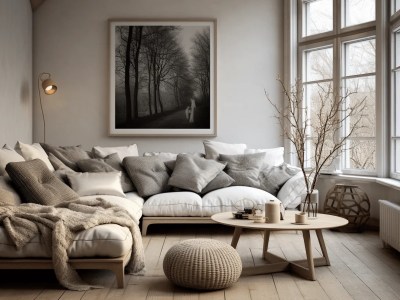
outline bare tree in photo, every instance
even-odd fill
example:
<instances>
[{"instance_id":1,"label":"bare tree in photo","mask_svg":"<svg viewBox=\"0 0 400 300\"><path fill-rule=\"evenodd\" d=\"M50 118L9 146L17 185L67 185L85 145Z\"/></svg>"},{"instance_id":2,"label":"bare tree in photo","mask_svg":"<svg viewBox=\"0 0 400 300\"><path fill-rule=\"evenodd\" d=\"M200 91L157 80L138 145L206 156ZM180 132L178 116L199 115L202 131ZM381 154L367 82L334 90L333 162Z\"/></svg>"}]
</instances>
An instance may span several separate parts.
<instances>
[{"instance_id":1,"label":"bare tree in photo","mask_svg":"<svg viewBox=\"0 0 400 300\"><path fill-rule=\"evenodd\" d=\"M193 58L193 76L197 86L200 92L200 101L208 101L210 97L210 34L209 30L204 30L196 34L193 39L192 60Z\"/></svg>"}]
</instances>

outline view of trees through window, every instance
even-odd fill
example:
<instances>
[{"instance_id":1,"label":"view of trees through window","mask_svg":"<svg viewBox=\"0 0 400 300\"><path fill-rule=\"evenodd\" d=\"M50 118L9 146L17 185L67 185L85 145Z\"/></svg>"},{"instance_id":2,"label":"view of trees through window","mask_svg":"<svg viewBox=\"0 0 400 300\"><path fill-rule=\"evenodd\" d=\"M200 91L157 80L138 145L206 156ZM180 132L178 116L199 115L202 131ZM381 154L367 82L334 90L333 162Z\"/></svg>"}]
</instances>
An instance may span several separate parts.
<instances>
[{"instance_id":1,"label":"view of trees through window","mask_svg":"<svg viewBox=\"0 0 400 300\"><path fill-rule=\"evenodd\" d=\"M342 21L338 25L332 13L333 6L338 0L319 0L315 1L303 1L302 15L303 35L307 36L307 42L303 42L302 51L303 63L300 72L303 83L307 113L305 115L312 128L317 121L317 115L323 105L323 101L334 101L335 95L351 94L346 99L346 107L365 101L365 109L352 119L347 119L336 134L344 136L350 132L351 125L361 117L361 127L351 135L346 144L339 160L327 167L331 169L354 170L361 170L374 173L376 169L376 80L375 76L376 68L376 40L373 32L366 32L362 34L355 32L353 38L351 32L346 34L346 38L342 38L339 28L357 25L375 20L375 0L348 0L342 1L341 11ZM310 168L313 164L313 145L312 140L315 134L308 132L308 143L306 147L306 155ZM318 39L315 43L312 36L318 34ZM322 38L324 40L321 44L321 33L325 33ZM330 141L339 137L332 136ZM330 97L322 97L328 93ZM331 32L335 28L336 32ZM329 138L326 143L330 143Z\"/></svg>"}]
</instances>

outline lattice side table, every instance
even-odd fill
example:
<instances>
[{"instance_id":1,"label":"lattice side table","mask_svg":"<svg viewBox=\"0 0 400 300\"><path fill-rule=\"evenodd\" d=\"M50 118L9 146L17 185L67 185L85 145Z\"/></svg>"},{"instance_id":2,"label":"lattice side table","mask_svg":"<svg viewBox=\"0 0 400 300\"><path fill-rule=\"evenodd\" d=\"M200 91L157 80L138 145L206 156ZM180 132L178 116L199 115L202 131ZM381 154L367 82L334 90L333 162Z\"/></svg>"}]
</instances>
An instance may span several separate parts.
<instances>
[{"instance_id":1,"label":"lattice side table","mask_svg":"<svg viewBox=\"0 0 400 300\"><path fill-rule=\"evenodd\" d=\"M342 228L343 231L354 232L362 231L364 226L370 217L370 202L367 194L358 187L359 186L353 185L337 184L329 190L326 196L324 206L324 213L339 216L345 218L349 221L348 225Z\"/></svg>"}]
</instances>

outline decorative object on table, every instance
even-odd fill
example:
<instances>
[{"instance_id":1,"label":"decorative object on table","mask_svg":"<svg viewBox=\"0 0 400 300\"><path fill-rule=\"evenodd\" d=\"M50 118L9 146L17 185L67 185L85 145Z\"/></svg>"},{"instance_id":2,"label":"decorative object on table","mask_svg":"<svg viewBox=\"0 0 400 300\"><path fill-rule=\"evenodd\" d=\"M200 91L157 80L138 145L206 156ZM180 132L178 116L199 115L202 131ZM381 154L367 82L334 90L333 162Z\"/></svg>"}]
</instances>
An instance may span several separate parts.
<instances>
[{"instance_id":1,"label":"decorative object on table","mask_svg":"<svg viewBox=\"0 0 400 300\"><path fill-rule=\"evenodd\" d=\"M166 277L178 286L202 290L211 290L222 289L230 286L239 279L242 269L242 263L238 253L229 245L221 241L208 239L191 239L179 243L171 247L166 254L163 263L163 269Z\"/></svg>"},{"instance_id":2,"label":"decorative object on table","mask_svg":"<svg viewBox=\"0 0 400 300\"><path fill-rule=\"evenodd\" d=\"M110 135L196 136L216 136L216 118L217 114L216 95L216 20L172 21L141 21L110 21Z\"/></svg>"},{"instance_id":3,"label":"decorative object on table","mask_svg":"<svg viewBox=\"0 0 400 300\"><path fill-rule=\"evenodd\" d=\"M255 214L257 209L257 204L254 200L244 198L234 203L234 206L236 210L233 214L235 218L240 219L249 219L253 218L251 216Z\"/></svg>"},{"instance_id":4,"label":"decorative object on table","mask_svg":"<svg viewBox=\"0 0 400 300\"><path fill-rule=\"evenodd\" d=\"M350 223L346 226L341 228L341 230L351 232L358 232L362 231L364 226L370 217L370 202L367 194L356 185L336 184L327 193L324 205L324 213L339 216L347 219Z\"/></svg>"},{"instance_id":5,"label":"decorative object on table","mask_svg":"<svg viewBox=\"0 0 400 300\"><path fill-rule=\"evenodd\" d=\"M51 78L51 74L49 73L44 72L39 74L38 79L38 90L41 110L43 122L43 141L45 144L46 140L46 128L45 117L42 102L41 93L40 82L42 83L41 86L43 90L46 95L51 95L55 94L58 88L56 84Z\"/></svg>"},{"instance_id":6,"label":"decorative object on table","mask_svg":"<svg viewBox=\"0 0 400 300\"><path fill-rule=\"evenodd\" d=\"M266 203L265 204L265 222L268 223L279 223L281 219L281 213L280 202L275 200L271 200Z\"/></svg>"},{"instance_id":7,"label":"decorative object on table","mask_svg":"<svg viewBox=\"0 0 400 300\"><path fill-rule=\"evenodd\" d=\"M363 126L362 122L364 108L366 107L366 97L356 101L356 91L342 90L338 93L334 92L332 84L324 85L317 84L316 88L315 96L320 99L314 103L320 103L320 107L313 107L314 114L312 116L305 108L305 89L301 80L298 78L293 86L286 87L282 79L278 78L284 93L286 105L282 108L278 107L270 98L268 94L265 92L267 99L274 108L276 112L276 117L280 124L283 130L284 137L290 141L297 155L298 164L302 171L306 186L306 196L304 201L303 210L309 213L310 217L312 212L311 195L314 190L319 176L324 167L330 166L335 158L346 150L346 143L350 136L354 136ZM346 126L348 133L343 136L339 136L338 132Z\"/></svg>"},{"instance_id":8,"label":"decorative object on table","mask_svg":"<svg viewBox=\"0 0 400 300\"><path fill-rule=\"evenodd\" d=\"M318 190L314 189L311 194L310 197L308 212L308 217L309 219L313 219L317 218L318 210L319 197L319 193ZM306 203L303 204L306 205Z\"/></svg>"},{"instance_id":9,"label":"decorative object on table","mask_svg":"<svg viewBox=\"0 0 400 300\"><path fill-rule=\"evenodd\" d=\"M302 224L300 225L308 224L307 221L308 217L307 219L307 213L303 212L300 212L295 214L295 223L293 224Z\"/></svg>"}]
</instances>

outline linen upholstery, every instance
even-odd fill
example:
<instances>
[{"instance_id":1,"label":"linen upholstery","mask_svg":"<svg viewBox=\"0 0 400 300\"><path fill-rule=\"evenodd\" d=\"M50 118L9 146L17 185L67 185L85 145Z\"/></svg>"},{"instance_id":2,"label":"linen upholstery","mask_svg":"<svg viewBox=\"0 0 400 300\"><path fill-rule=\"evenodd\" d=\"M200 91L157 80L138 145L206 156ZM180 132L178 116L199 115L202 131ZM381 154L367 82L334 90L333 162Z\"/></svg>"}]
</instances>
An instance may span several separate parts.
<instances>
[{"instance_id":1,"label":"linen upholstery","mask_svg":"<svg viewBox=\"0 0 400 300\"><path fill-rule=\"evenodd\" d=\"M169 190L168 184L169 176L167 168L162 160L156 156L152 157L127 157L123 159L123 164L130 178L134 184L140 196L143 197L151 196L155 194L166 192Z\"/></svg>"},{"instance_id":2,"label":"linen upholstery","mask_svg":"<svg viewBox=\"0 0 400 300\"><path fill-rule=\"evenodd\" d=\"M78 161L77 164L80 170L84 172L121 172L121 182L123 191L126 192L134 191L135 189L133 184L122 165L121 161L118 154L114 153L102 159L101 158L93 159L89 159Z\"/></svg>"},{"instance_id":3,"label":"linen upholstery","mask_svg":"<svg viewBox=\"0 0 400 300\"><path fill-rule=\"evenodd\" d=\"M43 161L50 171L54 171L54 168L49 160L47 155L46 153L39 143L35 143L31 145L22 143L19 140L15 146L15 150L27 161L37 159L39 159Z\"/></svg>"},{"instance_id":4,"label":"linen upholstery","mask_svg":"<svg viewBox=\"0 0 400 300\"><path fill-rule=\"evenodd\" d=\"M299 206L306 196L306 187L302 171L294 176L287 181L278 192L277 196L282 202L285 208L290 209L294 209Z\"/></svg>"},{"instance_id":5,"label":"linen upholstery","mask_svg":"<svg viewBox=\"0 0 400 300\"><path fill-rule=\"evenodd\" d=\"M209 160L202 158L185 154L179 154L177 158L175 166L172 174L168 182L169 185L172 186L199 193L225 168L225 164L213 160Z\"/></svg>"},{"instance_id":6,"label":"linen upholstery","mask_svg":"<svg viewBox=\"0 0 400 300\"><path fill-rule=\"evenodd\" d=\"M236 181L232 185L246 186L259 188L260 186L259 173L260 175L260 169L262 166L265 155L265 153L257 153L253 154L231 155L221 154L219 159L222 161L227 162L226 173Z\"/></svg>"},{"instance_id":7,"label":"linen upholstery","mask_svg":"<svg viewBox=\"0 0 400 300\"><path fill-rule=\"evenodd\" d=\"M211 181L202 189L201 194L205 194L212 191L223 188L227 187L233 184L235 181L233 178L223 171L222 171Z\"/></svg>"},{"instance_id":8,"label":"linen upholstery","mask_svg":"<svg viewBox=\"0 0 400 300\"><path fill-rule=\"evenodd\" d=\"M64 164L71 169L75 171L79 171L77 164L78 161L85 159L90 159L89 154L80 146L63 146L55 147L41 142L41 145L45 151L49 154L53 154L56 158Z\"/></svg>"},{"instance_id":9,"label":"linen upholstery","mask_svg":"<svg viewBox=\"0 0 400 300\"><path fill-rule=\"evenodd\" d=\"M21 197L20 196L14 188L12 183L9 177L7 176L0 176L0 205L18 205L22 203Z\"/></svg>"},{"instance_id":10,"label":"linen upholstery","mask_svg":"<svg viewBox=\"0 0 400 300\"><path fill-rule=\"evenodd\" d=\"M35 159L30 161L9 163L6 168L6 170L11 178L16 187L24 197L24 200L28 202L32 202L44 205L54 205L62 202L75 200L79 198L79 197L76 193L53 174L47 167L44 162L39 159Z\"/></svg>"},{"instance_id":11,"label":"linen upholstery","mask_svg":"<svg viewBox=\"0 0 400 300\"><path fill-rule=\"evenodd\" d=\"M113 195L123 197L125 197L121 184L121 172L99 173L89 173L81 173L67 174L68 179L72 189L80 196L95 195Z\"/></svg>"},{"instance_id":12,"label":"linen upholstery","mask_svg":"<svg viewBox=\"0 0 400 300\"><path fill-rule=\"evenodd\" d=\"M245 149L245 154L247 154L262 153L262 152L266 153L264 160L264 167L269 166L278 166L284 163L284 147L276 147L278 148L262 149Z\"/></svg>"},{"instance_id":13,"label":"linen upholstery","mask_svg":"<svg viewBox=\"0 0 400 300\"><path fill-rule=\"evenodd\" d=\"M218 159L219 155L222 154L234 155L235 154L244 154L245 149L247 148L247 144L230 144L226 143L207 140L204 140L203 143L205 151L206 158L209 159L214 159L214 160Z\"/></svg>"},{"instance_id":14,"label":"linen upholstery","mask_svg":"<svg viewBox=\"0 0 400 300\"><path fill-rule=\"evenodd\" d=\"M259 175L261 186L260 184L260 188L276 196L280 189L286 182L300 171L300 168L290 167L285 163L279 166L270 166L260 171L260 175Z\"/></svg>"},{"instance_id":15,"label":"linen upholstery","mask_svg":"<svg viewBox=\"0 0 400 300\"><path fill-rule=\"evenodd\" d=\"M13 149L6 145L5 144L1 150L0 148L0 176L3 176L7 174L5 169L6 165L10 162L15 162L24 161L25 159Z\"/></svg>"}]
</instances>

